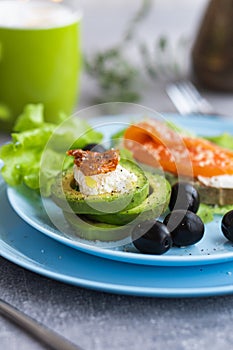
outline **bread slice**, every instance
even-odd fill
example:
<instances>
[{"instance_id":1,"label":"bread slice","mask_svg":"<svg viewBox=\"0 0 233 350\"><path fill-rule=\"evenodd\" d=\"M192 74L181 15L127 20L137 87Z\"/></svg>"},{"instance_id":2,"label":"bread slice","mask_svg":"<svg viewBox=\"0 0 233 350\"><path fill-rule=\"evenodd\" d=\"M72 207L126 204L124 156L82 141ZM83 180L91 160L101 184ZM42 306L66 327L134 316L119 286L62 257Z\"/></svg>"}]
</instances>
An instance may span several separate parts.
<instances>
[{"instance_id":1,"label":"bread slice","mask_svg":"<svg viewBox=\"0 0 233 350\"><path fill-rule=\"evenodd\" d=\"M218 205L222 206L227 205L232 205L233 203L233 188L221 188L206 186L196 179L192 179L185 177L179 177L179 179L174 175L170 173L165 173L165 175L167 179L170 183L172 185L178 181L181 181L190 182L194 185L198 192L200 197L200 201L205 204L212 205Z\"/></svg>"}]
</instances>

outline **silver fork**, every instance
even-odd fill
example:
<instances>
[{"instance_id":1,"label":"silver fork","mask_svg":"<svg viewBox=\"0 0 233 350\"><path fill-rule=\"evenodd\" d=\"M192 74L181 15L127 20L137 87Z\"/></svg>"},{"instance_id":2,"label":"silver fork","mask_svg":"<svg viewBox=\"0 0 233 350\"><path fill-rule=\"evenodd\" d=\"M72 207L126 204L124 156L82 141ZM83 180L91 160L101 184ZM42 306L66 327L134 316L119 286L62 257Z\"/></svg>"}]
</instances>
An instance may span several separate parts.
<instances>
[{"instance_id":1,"label":"silver fork","mask_svg":"<svg viewBox=\"0 0 233 350\"><path fill-rule=\"evenodd\" d=\"M79 346L75 345L59 334L46 327L40 323L39 323L16 308L4 301L4 300L0 299L0 314L6 317L22 328L36 338L42 343L51 349L58 350L83 350Z\"/></svg>"},{"instance_id":2,"label":"silver fork","mask_svg":"<svg viewBox=\"0 0 233 350\"><path fill-rule=\"evenodd\" d=\"M183 82L179 82L170 84L166 87L166 91L168 95L180 114L184 115L193 114L206 114L213 115L218 114L214 110L210 103L201 95L193 84L189 81L185 81Z\"/></svg>"}]
</instances>

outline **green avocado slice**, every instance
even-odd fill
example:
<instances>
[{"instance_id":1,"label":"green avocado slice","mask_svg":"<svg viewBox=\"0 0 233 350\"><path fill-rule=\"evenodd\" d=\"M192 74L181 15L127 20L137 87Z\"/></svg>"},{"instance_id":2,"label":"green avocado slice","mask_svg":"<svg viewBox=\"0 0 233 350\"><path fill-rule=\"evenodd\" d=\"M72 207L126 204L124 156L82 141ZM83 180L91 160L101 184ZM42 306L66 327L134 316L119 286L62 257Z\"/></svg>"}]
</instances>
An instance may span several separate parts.
<instances>
[{"instance_id":1,"label":"green avocado slice","mask_svg":"<svg viewBox=\"0 0 233 350\"><path fill-rule=\"evenodd\" d=\"M74 232L74 235L87 240L107 242L114 241L118 241L130 236L134 226L126 225L121 226L119 225L108 224L100 222L91 221L84 215L79 215L72 213L67 212L63 212L65 218L72 228Z\"/></svg>"},{"instance_id":2,"label":"green avocado slice","mask_svg":"<svg viewBox=\"0 0 233 350\"><path fill-rule=\"evenodd\" d=\"M156 174L146 173L150 186L150 191L149 196L145 199L138 205L136 207L121 211L115 214L87 215L89 219L94 221L101 222L109 224L122 225L134 222L137 223L141 221L147 220L159 217L167 208L170 199L171 187L169 183L163 176Z\"/></svg>"},{"instance_id":3,"label":"green avocado slice","mask_svg":"<svg viewBox=\"0 0 233 350\"><path fill-rule=\"evenodd\" d=\"M72 168L65 172L59 177L56 180L52 187L52 195L51 197L54 202L66 212L72 211L78 214L101 214L105 213L112 215L120 211L132 208L139 205L148 195L149 191L149 182L143 170L136 164L128 160L121 160L120 164L126 169L137 176L137 181L133 190L122 194L116 193L107 193L99 195L85 195L80 192L77 187L73 175L73 170Z\"/></svg>"}]
</instances>

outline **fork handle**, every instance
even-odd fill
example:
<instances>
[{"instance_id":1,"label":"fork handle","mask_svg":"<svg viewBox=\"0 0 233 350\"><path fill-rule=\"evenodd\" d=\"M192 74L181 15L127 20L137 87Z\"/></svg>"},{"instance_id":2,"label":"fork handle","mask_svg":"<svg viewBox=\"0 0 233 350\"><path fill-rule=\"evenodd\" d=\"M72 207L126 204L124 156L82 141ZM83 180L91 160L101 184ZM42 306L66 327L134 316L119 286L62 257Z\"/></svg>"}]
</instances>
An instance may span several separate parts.
<instances>
[{"instance_id":1,"label":"fork handle","mask_svg":"<svg viewBox=\"0 0 233 350\"><path fill-rule=\"evenodd\" d=\"M8 303L0 299L0 313L28 332L42 343L52 349L57 350L81 350L81 348L72 343L60 335L53 331L47 328L22 312Z\"/></svg>"}]
</instances>

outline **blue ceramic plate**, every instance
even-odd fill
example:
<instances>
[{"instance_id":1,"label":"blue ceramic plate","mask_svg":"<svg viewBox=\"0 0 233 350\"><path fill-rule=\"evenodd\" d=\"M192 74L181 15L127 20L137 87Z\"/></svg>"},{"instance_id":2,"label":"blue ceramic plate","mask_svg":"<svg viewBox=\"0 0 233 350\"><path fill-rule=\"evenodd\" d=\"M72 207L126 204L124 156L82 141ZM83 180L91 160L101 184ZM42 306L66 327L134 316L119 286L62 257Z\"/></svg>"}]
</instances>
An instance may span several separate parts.
<instances>
[{"instance_id":1,"label":"blue ceramic plate","mask_svg":"<svg viewBox=\"0 0 233 350\"><path fill-rule=\"evenodd\" d=\"M18 265L32 271L47 277L77 286L113 293L160 297L192 297L218 295L229 294L233 292L233 262L214 265L210 265L182 267L169 267L149 266L133 264L128 264L98 257L71 248L52 239L46 235L44 235L27 224L14 212L8 202L6 191L4 183L0 179L0 248L1 256Z\"/></svg>"},{"instance_id":2,"label":"blue ceramic plate","mask_svg":"<svg viewBox=\"0 0 233 350\"><path fill-rule=\"evenodd\" d=\"M233 262L223 263L224 264L182 267L169 267L149 266L133 264L128 264L98 257L84 253L79 250L71 248L47 236L42 234L23 221L12 209L8 202L5 185L0 178L0 248L1 256L20 266L44 276L76 286L98 290L113 293L159 297L192 297L218 295L229 294L233 293Z\"/></svg>"},{"instance_id":3,"label":"blue ceramic plate","mask_svg":"<svg viewBox=\"0 0 233 350\"><path fill-rule=\"evenodd\" d=\"M43 233L52 238L71 247L87 253L106 258L131 263L148 265L167 266L187 266L209 264L214 264L233 260L233 244L227 241L221 232L220 225L221 216L216 217L214 221L206 225L205 234L203 239L195 245L184 248L172 248L166 254L158 256L141 254L135 249L131 243L122 241L120 247L109 247L109 244L105 243L86 241L77 237L69 237L65 234L67 225L60 209L49 199L46 200L46 205L53 214L54 221L59 223L59 227L63 227L63 233L54 226L49 219L44 209L40 196L25 187L8 188L8 197L12 206L19 216L32 226ZM196 133L206 135L218 134L226 130L233 133L233 123L228 120L219 119L215 117L202 117L198 116L185 118L174 115L170 116L166 115L166 118L187 129ZM92 119L92 124L106 122L106 117L104 118ZM116 131L119 126L121 121L127 121L126 116L118 116L118 120L119 124L116 124ZM110 134L105 125L106 136ZM111 117L107 117L107 121L111 123ZM111 124L111 132L114 132ZM114 116L112 121L116 120Z\"/></svg>"}]
</instances>

